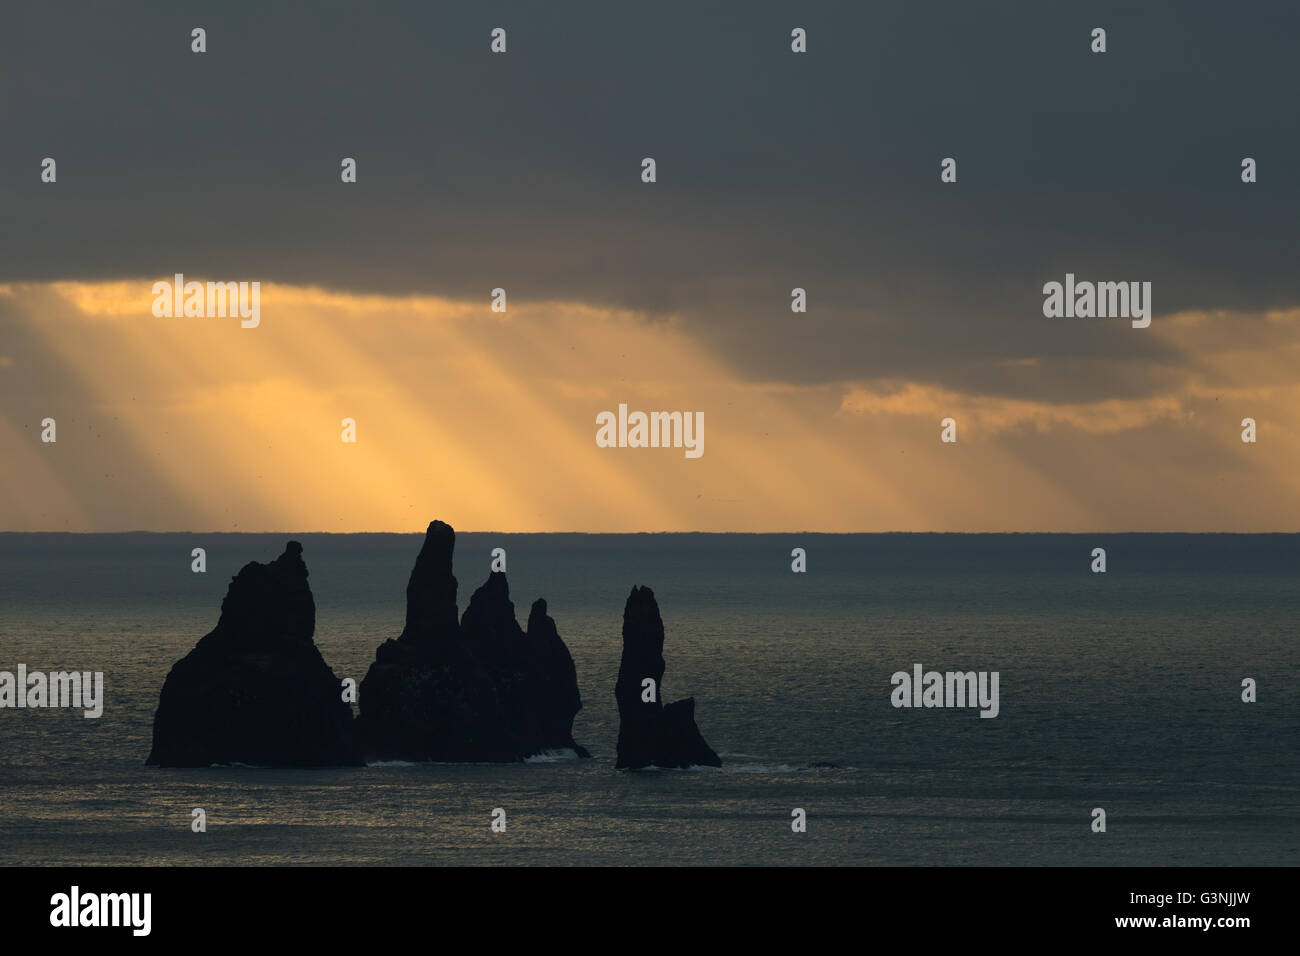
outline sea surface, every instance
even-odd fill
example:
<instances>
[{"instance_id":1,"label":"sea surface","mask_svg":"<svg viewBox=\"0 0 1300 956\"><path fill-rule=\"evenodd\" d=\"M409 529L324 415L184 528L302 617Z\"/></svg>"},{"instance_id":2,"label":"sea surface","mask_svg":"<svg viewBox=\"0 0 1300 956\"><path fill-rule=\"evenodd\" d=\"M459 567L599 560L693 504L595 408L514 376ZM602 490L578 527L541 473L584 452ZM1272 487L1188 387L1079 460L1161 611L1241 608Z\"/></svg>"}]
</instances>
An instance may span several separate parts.
<instances>
[{"instance_id":1,"label":"sea surface","mask_svg":"<svg viewBox=\"0 0 1300 956\"><path fill-rule=\"evenodd\" d=\"M543 596L576 662L583 702L574 733L595 759L548 759L513 765L388 764L337 770L292 771L239 767L175 770L145 767L159 692L169 668L215 625L229 579L245 562L273 560L291 536L302 542L317 607L316 642L337 676L362 679L379 643L402 630L405 585L423 536L379 534L0 534L0 669L104 671L106 704L98 721L67 710L0 709L0 864L1067 865L1300 865L1300 537L1289 535L569 535L457 534L460 610L488 574L491 549L506 548L511 594L522 626L532 599ZM633 584L654 588L666 627L664 701L694 696L699 727L725 763L721 770L615 772L617 722L613 688L620 657L622 607ZM917 663L927 670L998 671L1000 714L981 720L976 709L894 708L890 676ZM791 549L807 550L807 573L791 573ZM1089 571L1096 546L1107 549L1107 573ZM207 811L207 833L190 831L194 807ZM190 571L195 546L207 551L207 573ZM1257 681L1258 702L1242 703L1242 679ZM491 832L492 810L506 809L507 832ZM793 809L806 810L807 832L791 832ZM1106 832L1092 832L1093 808L1106 810Z\"/></svg>"}]
</instances>

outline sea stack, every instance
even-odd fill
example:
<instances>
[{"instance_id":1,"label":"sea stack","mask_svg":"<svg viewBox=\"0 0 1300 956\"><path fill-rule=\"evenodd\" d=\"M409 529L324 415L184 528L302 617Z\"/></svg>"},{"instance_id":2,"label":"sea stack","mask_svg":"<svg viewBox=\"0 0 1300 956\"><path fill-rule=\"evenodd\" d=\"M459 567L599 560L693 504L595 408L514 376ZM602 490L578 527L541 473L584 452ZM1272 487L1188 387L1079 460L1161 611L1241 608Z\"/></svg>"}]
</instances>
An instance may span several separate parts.
<instances>
[{"instance_id":1,"label":"sea stack","mask_svg":"<svg viewBox=\"0 0 1300 956\"><path fill-rule=\"evenodd\" d=\"M620 717L616 769L635 769L650 766L677 768L704 766L720 767L723 763L700 734L694 718L694 698L689 698L664 706L661 699L665 662L663 656L664 628L654 593L648 588L634 586L625 606L623 629L623 647L615 694ZM653 690L644 682L653 679Z\"/></svg>"},{"instance_id":2,"label":"sea stack","mask_svg":"<svg viewBox=\"0 0 1300 956\"><path fill-rule=\"evenodd\" d=\"M290 540L281 556L268 564L250 562L231 580L216 628L199 641L192 651L173 666L164 683L154 721L152 749L147 763L165 767L201 767L232 763L277 767L317 767L361 764L360 740L349 705L342 700L342 686L314 644L315 607L300 543Z\"/></svg>"},{"instance_id":3,"label":"sea stack","mask_svg":"<svg viewBox=\"0 0 1300 956\"><path fill-rule=\"evenodd\" d=\"M407 585L406 626L399 636L380 645L360 689L360 719L366 753L377 759L456 762L509 762L548 752L569 750L584 758L591 755L572 739L572 722L581 705L574 662L542 600L533 603L526 633L518 626L505 572L491 572L486 582L474 592L462 619L457 621L457 581L452 572L455 530L439 520L431 523Z\"/></svg>"}]
</instances>

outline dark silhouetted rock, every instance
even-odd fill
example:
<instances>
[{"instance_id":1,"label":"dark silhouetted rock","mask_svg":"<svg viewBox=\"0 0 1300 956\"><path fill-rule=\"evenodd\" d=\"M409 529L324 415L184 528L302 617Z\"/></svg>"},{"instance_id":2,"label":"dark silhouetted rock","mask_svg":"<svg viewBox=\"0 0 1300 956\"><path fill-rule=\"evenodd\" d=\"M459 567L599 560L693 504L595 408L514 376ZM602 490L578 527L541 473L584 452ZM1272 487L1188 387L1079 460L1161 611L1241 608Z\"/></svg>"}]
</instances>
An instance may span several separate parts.
<instances>
[{"instance_id":1,"label":"dark silhouetted rock","mask_svg":"<svg viewBox=\"0 0 1300 956\"><path fill-rule=\"evenodd\" d=\"M531 692L534 702L534 711L538 716L537 732L543 740L569 740L568 744L582 756L590 756L585 749L572 742L571 728L574 718L582 706L577 680L576 668L568 649L559 635L554 621L547 613L547 602L537 598L530 610L526 639L536 662L535 670L539 677Z\"/></svg>"},{"instance_id":2,"label":"dark silhouetted rock","mask_svg":"<svg viewBox=\"0 0 1300 956\"><path fill-rule=\"evenodd\" d=\"M148 764L169 767L200 767L230 763L282 767L313 767L361 764L360 740L349 705L342 700L342 686L313 643L315 608L300 544L291 540L281 556L269 564L250 562L231 581L216 628L200 640L193 650L173 666L163 686L153 728L153 744Z\"/></svg>"},{"instance_id":3,"label":"dark silhouetted rock","mask_svg":"<svg viewBox=\"0 0 1300 956\"><path fill-rule=\"evenodd\" d=\"M653 592L648 588L634 587L625 606L623 629L623 649L615 692L620 717L616 769L634 769L650 766L681 768L693 766L721 766L721 760L704 740L695 723L693 697L662 705L662 680L665 668L663 654L664 628ZM653 702L644 700L643 680L653 678L655 693Z\"/></svg>"},{"instance_id":4,"label":"dark silhouetted rock","mask_svg":"<svg viewBox=\"0 0 1300 956\"><path fill-rule=\"evenodd\" d=\"M473 594L461 620L457 624L457 582L451 571L455 532L442 521L431 522L407 588L407 624L401 635L382 644L360 688L361 725L367 753L381 759L428 760L452 762L508 762L549 751L572 750L584 758L590 755L572 739L572 722L581 705L573 660L540 599L533 606L526 634L518 625L505 574L495 571Z\"/></svg>"}]
</instances>

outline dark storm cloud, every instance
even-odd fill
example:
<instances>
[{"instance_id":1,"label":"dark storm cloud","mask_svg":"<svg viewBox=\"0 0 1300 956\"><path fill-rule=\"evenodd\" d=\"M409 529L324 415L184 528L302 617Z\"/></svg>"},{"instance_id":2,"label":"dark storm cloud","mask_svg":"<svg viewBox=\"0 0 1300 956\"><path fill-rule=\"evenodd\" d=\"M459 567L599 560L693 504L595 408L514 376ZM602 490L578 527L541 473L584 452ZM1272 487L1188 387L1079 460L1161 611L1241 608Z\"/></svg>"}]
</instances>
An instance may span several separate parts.
<instances>
[{"instance_id":1,"label":"dark storm cloud","mask_svg":"<svg viewBox=\"0 0 1300 956\"><path fill-rule=\"evenodd\" d=\"M1073 271L1081 278L1152 281L1156 317L1189 308L1248 310L1297 304L1297 174L1295 8L1263 3L950 3L864 3L238 4L28 5L0 30L4 149L0 157L0 281L191 274L317 284L348 290L478 297L504 285L515 303L534 298L576 299L685 318L690 332L748 377L796 382L905 377L972 391L1071 401L1143 394L1162 388L1186 357L1120 321L1043 320L1041 284ZM1247 154L1259 160L1260 183L1242 185L1238 165ZM808 288L810 314L789 313L791 287ZM59 160L58 185L37 181L42 156ZM509 53L488 53L489 29L508 29ZM959 184L939 183L939 160L957 157ZM809 30L809 54L789 52L791 27ZM358 159L359 183L339 183L341 157ZM191 27L206 27L209 53L189 52ZM641 157L658 160L658 184L639 182ZM1109 53L1089 52L1092 27L1107 28Z\"/></svg>"}]
</instances>

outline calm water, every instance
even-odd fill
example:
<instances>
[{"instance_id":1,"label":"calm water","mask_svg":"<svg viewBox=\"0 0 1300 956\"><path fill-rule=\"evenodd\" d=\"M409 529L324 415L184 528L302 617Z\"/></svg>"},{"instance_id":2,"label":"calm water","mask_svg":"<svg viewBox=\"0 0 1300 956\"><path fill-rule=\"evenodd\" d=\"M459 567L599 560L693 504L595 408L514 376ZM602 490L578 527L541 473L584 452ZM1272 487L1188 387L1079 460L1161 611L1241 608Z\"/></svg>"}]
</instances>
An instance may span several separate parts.
<instances>
[{"instance_id":1,"label":"calm water","mask_svg":"<svg viewBox=\"0 0 1300 956\"><path fill-rule=\"evenodd\" d=\"M1300 864L1300 706L1296 624L1300 610L1300 540L1295 536L1141 535L457 535L460 610L487 575L491 548L507 548L512 595L522 625L532 599L543 595L576 661L584 703L574 733L596 759L506 766L390 765L320 772L225 768L186 772L144 767L158 693L169 667L214 625L229 578L246 562L277 557L289 535L100 535L0 534L0 670L104 670L107 705L99 721L60 710L0 710L0 863L633 864ZM617 773L612 769L617 722L613 696L623 604L633 583L654 588L667 630L664 699L695 696L700 729L727 764L719 770ZM317 606L317 643L338 676L363 677L377 644L401 631L407 578L421 535L301 535ZM1001 716L979 720L976 710L894 709L889 675L916 662L936 670L999 670ZM1089 573L1090 551L1099 545L1108 551L1108 574ZM190 549L207 548L208 574L190 572ZM790 550L808 550L808 574L790 573ZM208 811L208 833L190 832L192 807ZM1241 703L1241 679L1258 680L1258 703ZM1107 833L1090 832L1091 808L1107 809ZM493 807L507 809L507 833L489 831ZM789 830L794 807L808 811L808 833Z\"/></svg>"}]
</instances>

